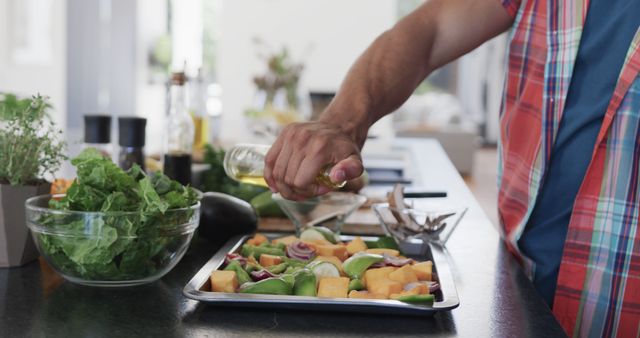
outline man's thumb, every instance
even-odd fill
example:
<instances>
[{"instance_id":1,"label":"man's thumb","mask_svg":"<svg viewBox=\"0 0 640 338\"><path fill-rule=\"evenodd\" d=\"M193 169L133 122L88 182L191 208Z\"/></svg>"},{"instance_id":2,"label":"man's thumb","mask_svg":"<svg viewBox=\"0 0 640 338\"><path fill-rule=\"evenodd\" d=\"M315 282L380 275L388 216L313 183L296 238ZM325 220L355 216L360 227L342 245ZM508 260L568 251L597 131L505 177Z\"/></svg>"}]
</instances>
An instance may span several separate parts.
<instances>
[{"instance_id":1,"label":"man's thumb","mask_svg":"<svg viewBox=\"0 0 640 338\"><path fill-rule=\"evenodd\" d=\"M346 181L357 178L361 175L364 169L361 157L358 155L353 154L347 158L335 164L332 169L330 175L332 182L337 183Z\"/></svg>"}]
</instances>

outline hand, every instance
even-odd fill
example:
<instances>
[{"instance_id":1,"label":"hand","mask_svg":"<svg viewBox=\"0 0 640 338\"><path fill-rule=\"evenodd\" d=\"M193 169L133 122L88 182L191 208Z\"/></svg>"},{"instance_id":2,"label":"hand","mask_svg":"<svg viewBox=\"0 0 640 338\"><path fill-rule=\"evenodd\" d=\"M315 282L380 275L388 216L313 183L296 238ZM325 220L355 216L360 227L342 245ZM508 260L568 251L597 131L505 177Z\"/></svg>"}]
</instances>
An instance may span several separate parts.
<instances>
[{"instance_id":1,"label":"hand","mask_svg":"<svg viewBox=\"0 0 640 338\"><path fill-rule=\"evenodd\" d=\"M293 200L302 200L309 197L325 194L332 189L318 184L315 178L327 164L334 164L329 177L332 181L337 183L357 178L363 173L363 166L360 154L360 147L355 140L338 126L330 123L316 121L311 122L291 124L284 129L266 156L265 163L264 177L271 190L279 193L285 198Z\"/></svg>"}]
</instances>

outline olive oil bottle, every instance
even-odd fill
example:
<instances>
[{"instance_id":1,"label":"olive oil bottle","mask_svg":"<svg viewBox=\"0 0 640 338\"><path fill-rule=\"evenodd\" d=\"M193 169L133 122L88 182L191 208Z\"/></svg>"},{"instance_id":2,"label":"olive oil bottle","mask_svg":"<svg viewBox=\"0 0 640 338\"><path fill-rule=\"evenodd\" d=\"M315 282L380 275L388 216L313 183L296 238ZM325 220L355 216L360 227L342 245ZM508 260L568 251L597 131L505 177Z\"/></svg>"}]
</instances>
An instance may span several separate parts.
<instances>
[{"instance_id":1,"label":"olive oil bottle","mask_svg":"<svg viewBox=\"0 0 640 338\"><path fill-rule=\"evenodd\" d=\"M163 163L163 170L166 175L184 185L191 184L191 173L192 151L194 136L194 125L192 117L187 112L185 101L185 91L184 86L186 79L184 72L177 72L172 74L170 91L171 99L169 113L165 129L165 145Z\"/></svg>"},{"instance_id":2,"label":"olive oil bottle","mask_svg":"<svg viewBox=\"0 0 640 338\"><path fill-rule=\"evenodd\" d=\"M226 174L233 179L239 182L267 187L267 184L264 178L264 160L270 148L268 145L250 144L239 144L226 152L223 164ZM346 181L338 183L332 182L329 175L333 165L327 165L318 174L316 178L316 182L334 189L341 189L346 183Z\"/></svg>"}]
</instances>

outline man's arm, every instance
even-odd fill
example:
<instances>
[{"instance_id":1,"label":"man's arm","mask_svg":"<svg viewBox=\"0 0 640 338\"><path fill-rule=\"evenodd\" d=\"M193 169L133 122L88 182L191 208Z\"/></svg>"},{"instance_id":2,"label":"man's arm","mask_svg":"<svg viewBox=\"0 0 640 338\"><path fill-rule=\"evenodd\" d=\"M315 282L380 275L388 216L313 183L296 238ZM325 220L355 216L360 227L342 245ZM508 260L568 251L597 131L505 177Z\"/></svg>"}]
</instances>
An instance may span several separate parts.
<instances>
[{"instance_id":1,"label":"man's arm","mask_svg":"<svg viewBox=\"0 0 640 338\"><path fill-rule=\"evenodd\" d=\"M430 0L401 20L391 29L380 35L358 59L348 73L334 100L316 122L293 124L284 129L267 155L265 166L265 178L272 190L279 191L285 198L298 199L328 192L328 188L316 184L314 180L321 169L328 164L335 164L331 172L332 181L338 182L358 177L363 171L360 150L366 139L367 132L372 124L401 105L412 93L417 86L429 73L473 49L509 28L513 21L501 4L499 0Z\"/></svg>"}]
</instances>

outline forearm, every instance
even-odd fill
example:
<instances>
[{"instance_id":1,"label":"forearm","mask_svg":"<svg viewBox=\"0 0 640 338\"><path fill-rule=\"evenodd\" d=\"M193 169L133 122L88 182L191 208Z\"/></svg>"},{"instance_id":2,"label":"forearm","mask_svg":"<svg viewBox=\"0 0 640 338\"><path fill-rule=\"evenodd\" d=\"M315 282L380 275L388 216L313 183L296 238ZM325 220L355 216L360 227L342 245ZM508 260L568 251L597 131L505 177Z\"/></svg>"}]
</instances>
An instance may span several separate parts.
<instances>
[{"instance_id":1,"label":"forearm","mask_svg":"<svg viewBox=\"0 0 640 338\"><path fill-rule=\"evenodd\" d=\"M397 27L380 35L375 41L356 62L349 71L338 93L320 119L326 122L338 122L344 131L353 136L355 141L362 147L367 131L372 124L385 115L392 111L405 101L419 83L427 76L428 72L425 61L425 54L428 46L421 48L410 47L411 37L406 33L404 28Z\"/></svg>"},{"instance_id":2,"label":"forearm","mask_svg":"<svg viewBox=\"0 0 640 338\"><path fill-rule=\"evenodd\" d=\"M379 119L397 108L409 97L420 82L432 71L469 51L488 39L505 30L511 22L497 0L432 0L426 2L417 10L397 23L393 28L379 36L352 66L335 98L319 119L324 122L337 125L353 138L361 147L364 143L369 127Z\"/></svg>"}]
</instances>

